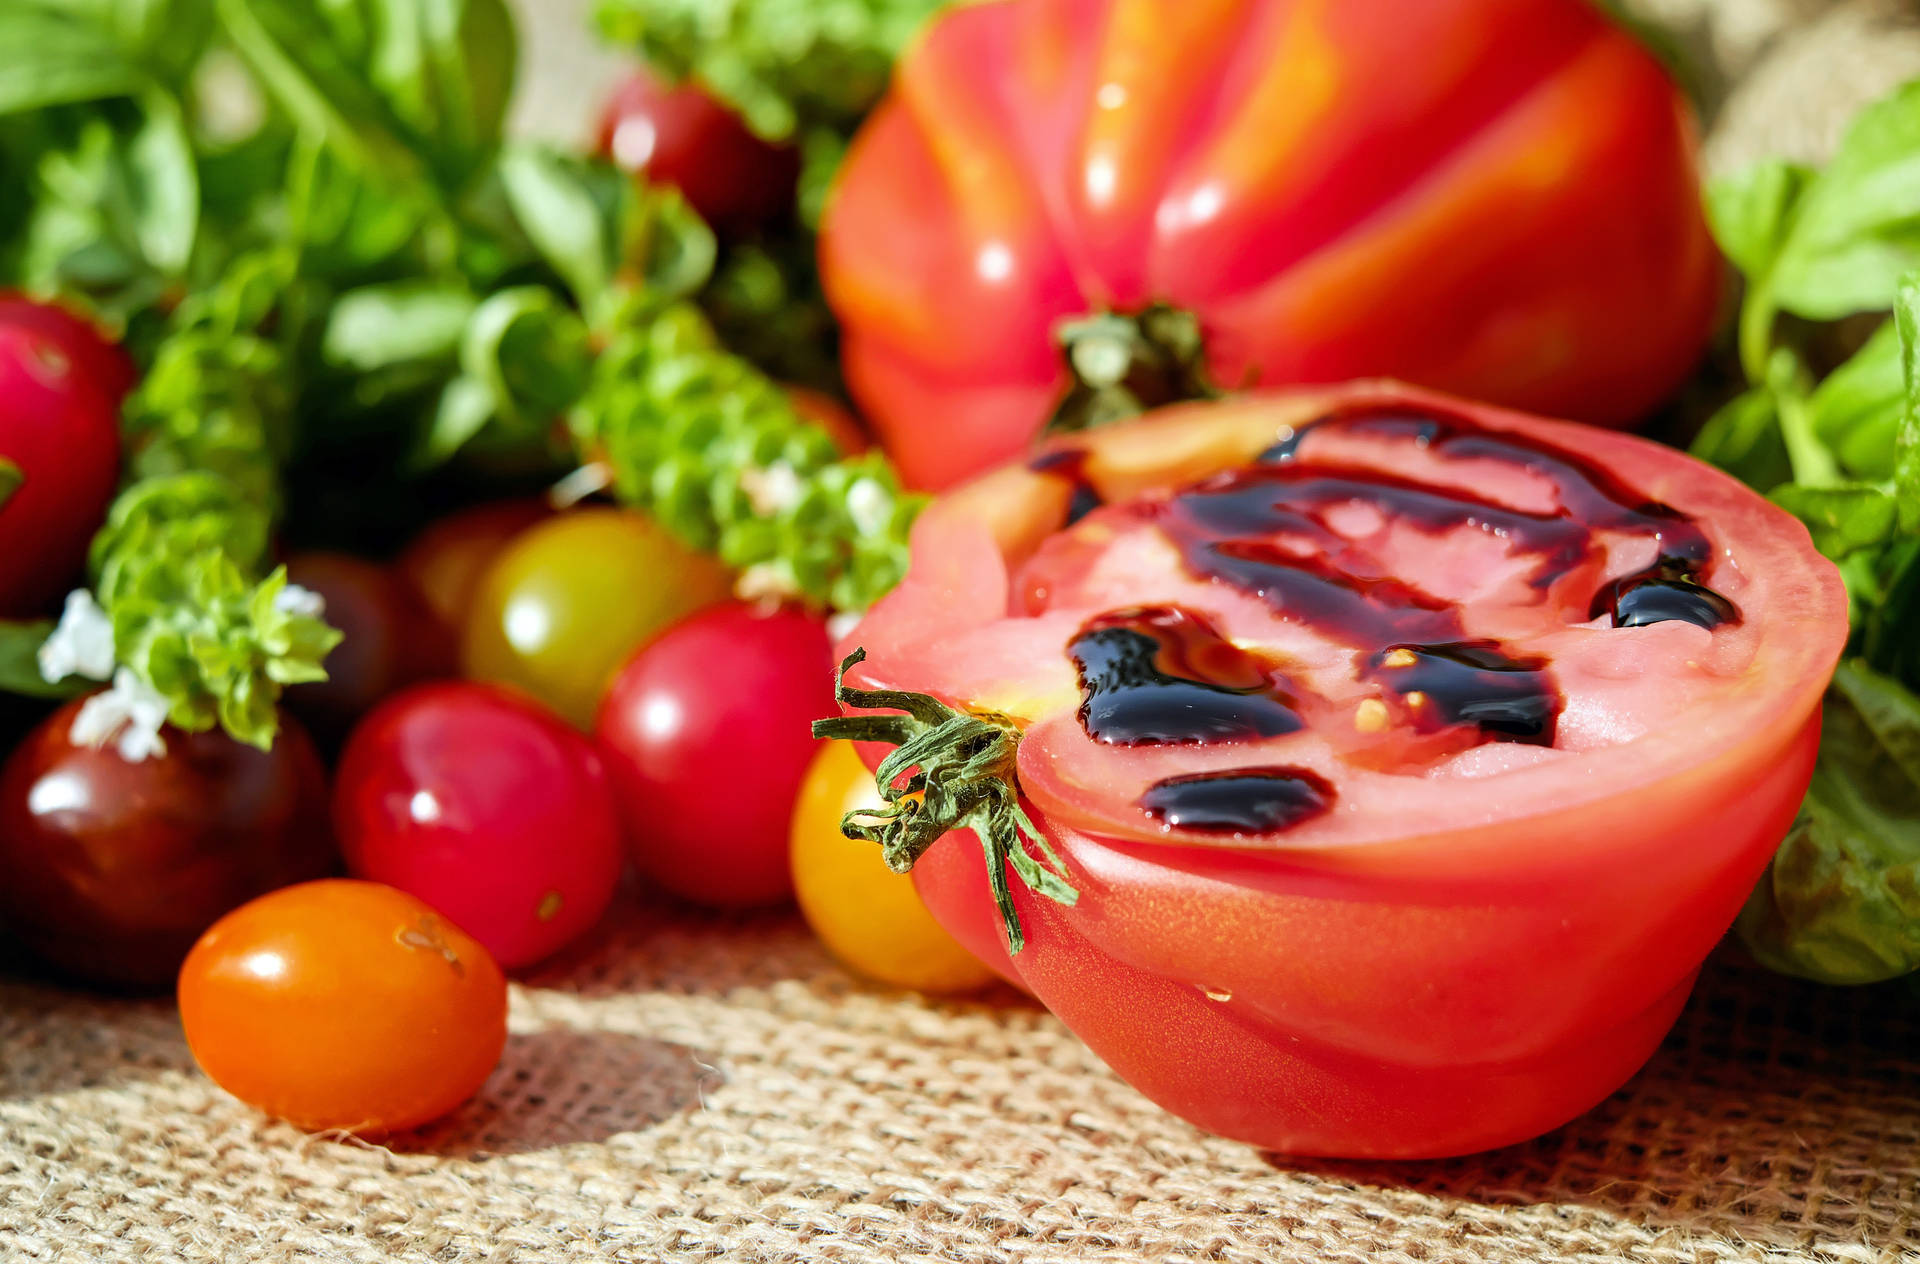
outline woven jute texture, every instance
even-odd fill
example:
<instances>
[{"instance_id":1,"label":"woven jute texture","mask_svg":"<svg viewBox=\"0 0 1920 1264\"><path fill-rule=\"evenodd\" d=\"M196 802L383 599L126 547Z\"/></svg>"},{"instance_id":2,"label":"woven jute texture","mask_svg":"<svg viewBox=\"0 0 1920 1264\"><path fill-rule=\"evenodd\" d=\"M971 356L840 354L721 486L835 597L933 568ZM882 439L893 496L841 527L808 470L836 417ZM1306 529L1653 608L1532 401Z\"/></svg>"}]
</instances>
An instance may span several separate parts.
<instances>
[{"instance_id":1,"label":"woven jute texture","mask_svg":"<svg viewBox=\"0 0 1920 1264\"><path fill-rule=\"evenodd\" d=\"M502 1064L479 1098L447 1122L383 1146L304 1134L260 1117L198 1076L167 1003L101 1000L17 982L0 990L0 1261L472 1261L1313 1261L1888 1261L1920 1258L1920 1017L1907 990L1823 991L1717 963L1650 1067L1591 1114L1537 1142L1466 1160L1403 1165L1288 1161L1198 1133L1128 1089L1045 1011L1007 992L955 1004L869 988L837 968L790 916L721 920L643 907L620 917L582 949L515 988L512 1036Z\"/></svg>"}]
</instances>

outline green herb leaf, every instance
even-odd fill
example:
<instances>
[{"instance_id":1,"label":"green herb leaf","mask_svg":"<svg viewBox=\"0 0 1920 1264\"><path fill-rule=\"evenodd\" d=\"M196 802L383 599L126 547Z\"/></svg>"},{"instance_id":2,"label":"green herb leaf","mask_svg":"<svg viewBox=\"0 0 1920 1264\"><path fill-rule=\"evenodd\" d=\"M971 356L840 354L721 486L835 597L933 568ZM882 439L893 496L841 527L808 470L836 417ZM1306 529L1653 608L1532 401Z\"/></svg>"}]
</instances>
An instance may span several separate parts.
<instances>
[{"instance_id":1,"label":"green herb leaf","mask_svg":"<svg viewBox=\"0 0 1920 1264\"><path fill-rule=\"evenodd\" d=\"M1792 483L1774 489L1768 498L1801 519L1807 525L1815 545L1824 555L1837 561L1859 551L1878 546L1890 537L1897 522L1897 506L1892 496L1882 488L1865 483L1815 488Z\"/></svg>"},{"instance_id":2,"label":"green herb leaf","mask_svg":"<svg viewBox=\"0 0 1920 1264\"><path fill-rule=\"evenodd\" d=\"M14 495L25 482L25 475L17 464L0 456L0 509L4 508L9 499Z\"/></svg>"},{"instance_id":3,"label":"green herb leaf","mask_svg":"<svg viewBox=\"0 0 1920 1264\"><path fill-rule=\"evenodd\" d=\"M1894 311L1900 344L1905 403L1896 435L1893 477L1902 527L1909 532L1920 531L1920 274L1911 273L1901 280Z\"/></svg>"},{"instance_id":4,"label":"green herb leaf","mask_svg":"<svg viewBox=\"0 0 1920 1264\"><path fill-rule=\"evenodd\" d=\"M464 331L476 308L476 299L464 285L425 279L410 280L363 287L340 295L329 310L322 343L322 356L333 366L364 373L412 364L452 364L457 360Z\"/></svg>"},{"instance_id":5,"label":"green herb leaf","mask_svg":"<svg viewBox=\"0 0 1920 1264\"><path fill-rule=\"evenodd\" d=\"M523 231L585 309L591 309L604 296L621 262L620 216L626 190L606 167L539 147L528 146L508 150L500 157L499 170L507 197Z\"/></svg>"},{"instance_id":6,"label":"green herb leaf","mask_svg":"<svg viewBox=\"0 0 1920 1264\"><path fill-rule=\"evenodd\" d=\"M1689 449L1692 455L1727 470L1749 485L1764 492L1792 480L1792 468L1781 432L1773 393L1763 386L1748 390L1725 404L1707 421Z\"/></svg>"},{"instance_id":7,"label":"green herb leaf","mask_svg":"<svg viewBox=\"0 0 1920 1264\"><path fill-rule=\"evenodd\" d=\"M495 292L479 305L469 322L461 348L461 365L466 376L488 385L495 412L504 419L544 429L574 404L586 388L593 359L586 323L550 289L543 286L522 286Z\"/></svg>"},{"instance_id":8,"label":"green herb leaf","mask_svg":"<svg viewBox=\"0 0 1920 1264\"><path fill-rule=\"evenodd\" d=\"M0 620L0 691L32 697L61 698L76 696L94 686L94 682L76 676L53 684L46 681L41 673L38 662L38 650L55 628L50 620L17 621Z\"/></svg>"},{"instance_id":9,"label":"green herb leaf","mask_svg":"<svg viewBox=\"0 0 1920 1264\"><path fill-rule=\"evenodd\" d=\"M1767 274L1781 250L1798 200L1815 173L1807 167L1778 159L1768 159L1730 176L1718 177L1707 184L1703 203L1715 238L1728 258L1750 277Z\"/></svg>"},{"instance_id":10,"label":"green herb leaf","mask_svg":"<svg viewBox=\"0 0 1920 1264\"><path fill-rule=\"evenodd\" d=\"M149 82L141 68L129 58L107 30L39 5L17 1L0 10L0 47L13 51L0 60L0 114L130 95L140 92Z\"/></svg>"},{"instance_id":11,"label":"green herb leaf","mask_svg":"<svg viewBox=\"0 0 1920 1264\"><path fill-rule=\"evenodd\" d=\"M1776 306L1809 319L1829 320L1860 311L1885 310L1893 305L1899 279L1920 260L1920 83L1916 80L1860 112L1825 170L1804 189L1765 284Z\"/></svg>"},{"instance_id":12,"label":"green herb leaf","mask_svg":"<svg viewBox=\"0 0 1920 1264\"><path fill-rule=\"evenodd\" d=\"M1833 983L1860 984L1886 979L1920 968L1920 813L1920 697L1855 660L1842 663L1827 697L1820 758L1802 812L1738 920L1740 938L1759 961L1778 971Z\"/></svg>"},{"instance_id":13,"label":"green herb leaf","mask_svg":"<svg viewBox=\"0 0 1920 1264\"><path fill-rule=\"evenodd\" d=\"M197 237L200 199L196 156L178 105L170 96L155 92L143 97L144 120L125 148L126 175L125 180L134 235L146 259L161 273L176 275L185 272Z\"/></svg>"},{"instance_id":14,"label":"green herb leaf","mask_svg":"<svg viewBox=\"0 0 1920 1264\"><path fill-rule=\"evenodd\" d=\"M1888 321L1849 359L1827 376L1809 396L1809 416L1813 434L1834 453L1847 473L1858 479L1873 481L1888 479L1893 475L1895 441L1906 406L1906 388L1902 369L1900 340L1894 321Z\"/></svg>"}]
</instances>

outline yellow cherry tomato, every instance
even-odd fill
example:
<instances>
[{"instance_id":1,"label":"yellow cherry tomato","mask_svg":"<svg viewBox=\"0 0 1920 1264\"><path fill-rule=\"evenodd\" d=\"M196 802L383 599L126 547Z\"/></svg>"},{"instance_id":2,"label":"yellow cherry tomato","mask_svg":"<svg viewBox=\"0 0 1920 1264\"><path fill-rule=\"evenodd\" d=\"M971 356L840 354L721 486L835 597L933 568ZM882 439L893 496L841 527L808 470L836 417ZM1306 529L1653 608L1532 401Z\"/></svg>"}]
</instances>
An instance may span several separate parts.
<instances>
[{"instance_id":1,"label":"yellow cherry tomato","mask_svg":"<svg viewBox=\"0 0 1920 1264\"><path fill-rule=\"evenodd\" d=\"M907 876L888 869L876 844L847 839L840 831L841 816L851 809L881 805L872 777L849 742L835 741L825 746L809 767L795 804L790 837L792 870L797 900L805 918L827 947L851 969L885 983L937 994L976 990L998 977L957 943L928 912Z\"/></svg>"},{"instance_id":2,"label":"yellow cherry tomato","mask_svg":"<svg viewBox=\"0 0 1920 1264\"><path fill-rule=\"evenodd\" d=\"M462 664L468 677L520 687L584 730L590 729L600 700L614 672L641 646L686 615L731 596L731 576L717 560L682 545L649 517L629 510L593 507L557 516L523 531L494 559L480 582L462 641Z\"/></svg>"}]
</instances>

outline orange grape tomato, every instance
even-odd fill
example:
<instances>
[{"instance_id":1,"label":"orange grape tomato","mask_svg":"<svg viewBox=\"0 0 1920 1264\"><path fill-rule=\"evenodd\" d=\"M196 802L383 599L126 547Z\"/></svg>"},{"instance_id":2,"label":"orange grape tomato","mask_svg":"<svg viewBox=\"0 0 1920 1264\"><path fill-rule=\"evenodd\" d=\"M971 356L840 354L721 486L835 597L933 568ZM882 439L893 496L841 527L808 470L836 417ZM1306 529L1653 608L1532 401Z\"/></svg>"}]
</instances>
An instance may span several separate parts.
<instances>
[{"instance_id":1,"label":"orange grape tomato","mask_svg":"<svg viewBox=\"0 0 1920 1264\"><path fill-rule=\"evenodd\" d=\"M592 507L561 514L520 534L494 561L482 579L466 625L462 651L463 670L469 677L514 686L536 697L581 729L588 729L614 672L632 653L679 619L731 595L732 576L716 559L683 545L646 515L623 509Z\"/></svg>"},{"instance_id":2,"label":"orange grape tomato","mask_svg":"<svg viewBox=\"0 0 1920 1264\"><path fill-rule=\"evenodd\" d=\"M477 1092L498 1062L506 1037L507 991L501 969L475 940L411 895L377 883L332 878L284 888L245 904L216 923L193 948L180 973L178 997L182 1021L193 1056L210 1078L242 1101L304 1128L378 1134L414 1127L447 1113Z\"/></svg>"},{"instance_id":3,"label":"orange grape tomato","mask_svg":"<svg viewBox=\"0 0 1920 1264\"><path fill-rule=\"evenodd\" d=\"M853 970L884 983L935 993L974 991L993 981L997 976L949 935L925 908L909 877L889 870L877 844L849 839L841 833L842 814L858 808L882 806L872 777L849 742L837 741L824 745L807 772L795 804L790 839L794 885L803 916L832 953Z\"/></svg>"}]
</instances>

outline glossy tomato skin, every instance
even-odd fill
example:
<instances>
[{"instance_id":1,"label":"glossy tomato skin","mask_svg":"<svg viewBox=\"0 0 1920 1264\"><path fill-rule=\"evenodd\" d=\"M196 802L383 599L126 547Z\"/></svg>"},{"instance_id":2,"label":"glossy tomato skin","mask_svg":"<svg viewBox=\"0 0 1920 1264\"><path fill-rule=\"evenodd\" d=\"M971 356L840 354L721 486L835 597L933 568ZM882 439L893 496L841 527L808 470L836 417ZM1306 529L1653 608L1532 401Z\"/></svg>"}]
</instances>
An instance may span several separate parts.
<instances>
[{"instance_id":1,"label":"glossy tomato skin","mask_svg":"<svg viewBox=\"0 0 1920 1264\"><path fill-rule=\"evenodd\" d=\"M780 902L792 896L787 846L789 820L797 790L815 751L810 722L833 712L831 647L822 619L793 609L764 613L744 603L728 603L686 619L637 654L616 678L601 709L595 731L617 788L632 849L643 871L663 888L692 902L715 907L749 907Z\"/></svg>"},{"instance_id":2,"label":"glossy tomato skin","mask_svg":"<svg viewBox=\"0 0 1920 1264\"><path fill-rule=\"evenodd\" d=\"M1008 956L976 839L964 831L939 840L912 871L927 908L970 952L1018 978L1125 1077L1163 1105L1210 1130L1285 1152L1356 1157L1425 1157L1470 1152L1535 1136L1595 1104L1642 1064L1678 1013L1702 960L1727 927L1799 807L1817 749L1819 692L1846 635L1844 592L1797 525L1729 479L1634 437L1573 430L1378 382L1172 410L1076 440L1109 495L1189 483L1247 462L1292 429L1352 406L1435 411L1574 444L1632 489L1656 488L1707 523L1741 575L1746 657L1715 685L1718 713L1697 711L1531 781L1456 782L1449 812L1382 813L1380 830L1342 842L1193 843L1122 824L1133 800L1108 801L1084 759L1073 783L1036 718L1017 754L1024 808L1062 858L1079 900L1068 908L1013 888L1028 946ZM871 655L853 674L863 687L928 688L951 702L1007 712L1050 690L991 628L1043 625L1030 611L1016 619L1008 574L1055 536L1071 507L1062 481L1015 464L949 494L921 517L907 580L848 637ZM954 692L970 652L999 692Z\"/></svg>"},{"instance_id":3,"label":"glossy tomato skin","mask_svg":"<svg viewBox=\"0 0 1920 1264\"><path fill-rule=\"evenodd\" d=\"M335 747L355 721L383 698L417 681L453 674L456 664L455 641L444 625L437 621L411 585L391 568L350 554L317 551L295 554L287 560L288 579L324 598L326 620L344 636L323 662L329 679L290 687L285 696L287 706L303 717L327 746Z\"/></svg>"},{"instance_id":4,"label":"glossy tomato skin","mask_svg":"<svg viewBox=\"0 0 1920 1264\"><path fill-rule=\"evenodd\" d=\"M0 506L0 618L40 614L81 580L87 545L104 516L118 480L120 451L118 408L129 374L93 330L62 310L15 299L0 300L0 460L17 468L25 479Z\"/></svg>"},{"instance_id":5,"label":"glossy tomato skin","mask_svg":"<svg viewBox=\"0 0 1920 1264\"><path fill-rule=\"evenodd\" d=\"M97 388L116 407L138 382L138 371L131 357L104 332L85 317L56 302L38 301L16 293L0 293L0 326L17 326L39 332L69 356L81 378Z\"/></svg>"},{"instance_id":6,"label":"glossy tomato skin","mask_svg":"<svg viewBox=\"0 0 1920 1264\"><path fill-rule=\"evenodd\" d=\"M799 168L798 153L790 146L774 146L756 137L734 113L695 83L669 84L647 69L637 67L615 87L602 112L598 130L598 150L623 168L678 189L700 216L724 234L742 235L792 214Z\"/></svg>"},{"instance_id":7,"label":"glossy tomato skin","mask_svg":"<svg viewBox=\"0 0 1920 1264\"><path fill-rule=\"evenodd\" d=\"M250 1105L309 1130L341 1130L375 1136L414 1127L445 1114L477 1092L498 1061L506 1039L507 989L500 968L477 942L417 898L378 883L332 879L283 888L239 908L214 925L193 948L179 974L178 997L182 1024L195 1059L213 1081Z\"/></svg>"},{"instance_id":8,"label":"glossy tomato skin","mask_svg":"<svg viewBox=\"0 0 1920 1264\"><path fill-rule=\"evenodd\" d=\"M791 828L791 863L795 894L804 918L830 951L852 970L883 983L933 993L960 993L977 990L996 979L996 972L962 946L931 916L908 875L893 872L886 864L876 843L846 838L840 825L846 812L883 806L871 775L850 742L824 743L806 773L795 802Z\"/></svg>"},{"instance_id":9,"label":"glossy tomato skin","mask_svg":"<svg viewBox=\"0 0 1920 1264\"><path fill-rule=\"evenodd\" d=\"M679 543L645 515L621 509L594 507L559 515L520 534L489 565L475 597L462 644L462 669L472 678L520 687L583 729L589 729L611 677L629 655L680 618L731 596L732 578L718 562Z\"/></svg>"},{"instance_id":10,"label":"glossy tomato skin","mask_svg":"<svg viewBox=\"0 0 1920 1264\"><path fill-rule=\"evenodd\" d=\"M843 368L854 398L911 485L938 489L1018 453L1040 429L1067 385L1054 331L1062 320L1165 303L1197 315L1214 383L1324 383L1378 373L1537 412L1614 425L1636 420L1680 381L1706 342L1718 295L1717 259L1702 216L1685 105L1652 58L1594 7L1553 0L1469 0L1415 6L1381 0L1315 6L1291 0L1167 7L1133 0L1002 0L948 9L903 57L891 92L858 135L829 200L821 238L822 278L843 330Z\"/></svg>"},{"instance_id":11,"label":"glossy tomato skin","mask_svg":"<svg viewBox=\"0 0 1920 1264\"><path fill-rule=\"evenodd\" d=\"M58 709L15 750L0 774L0 920L14 937L60 972L89 983L138 988L167 985L196 938L219 916L267 890L329 874L337 861L325 818L327 786L319 759L301 728L285 716L271 752L260 752L216 731L194 734L165 730L166 754L130 763L113 750L76 746L69 736L79 700Z\"/></svg>"},{"instance_id":12,"label":"glossy tomato skin","mask_svg":"<svg viewBox=\"0 0 1920 1264\"><path fill-rule=\"evenodd\" d=\"M517 535L553 515L551 509L538 497L494 502L456 511L433 523L415 536L395 561L395 568L456 643L466 623L486 569Z\"/></svg>"},{"instance_id":13,"label":"glossy tomato skin","mask_svg":"<svg viewBox=\"0 0 1920 1264\"><path fill-rule=\"evenodd\" d=\"M462 681L420 685L388 700L361 723L343 754L334 785L334 821L350 873L413 893L470 933L507 969L530 965L588 931L610 903L624 860L615 805L600 758L588 739L536 704L494 687Z\"/></svg>"}]
</instances>

